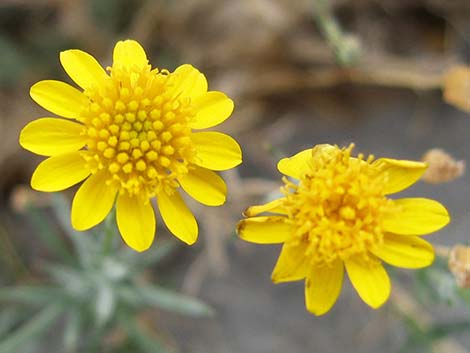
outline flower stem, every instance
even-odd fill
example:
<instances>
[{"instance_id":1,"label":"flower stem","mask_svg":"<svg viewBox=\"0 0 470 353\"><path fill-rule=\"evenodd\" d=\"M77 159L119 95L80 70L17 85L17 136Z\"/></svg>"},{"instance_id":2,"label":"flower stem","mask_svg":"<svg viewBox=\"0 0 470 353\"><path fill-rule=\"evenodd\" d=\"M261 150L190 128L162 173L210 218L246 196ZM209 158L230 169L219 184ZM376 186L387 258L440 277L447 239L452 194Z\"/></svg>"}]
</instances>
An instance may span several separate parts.
<instances>
[{"instance_id":1,"label":"flower stem","mask_svg":"<svg viewBox=\"0 0 470 353\"><path fill-rule=\"evenodd\" d=\"M113 206L113 208L106 218L104 224L104 234L103 247L102 249L103 255L108 255L111 250L113 246L113 242L115 235L115 222L116 216L115 209Z\"/></svg>"},{"instance_id":2,"label":"flower stem","mask_svg":"<svg viewBox=\"0 0 470 353\"><path fill-rule=\"evenodd\" d=\"M360 55L361 49L360 43L356 36L344 33L333 14L329 0L313 0L312 4L313 6L313 16L321 32L334 51L337 63L342 66L349 66L355 63Z\"/></svg>"}]
</instances>

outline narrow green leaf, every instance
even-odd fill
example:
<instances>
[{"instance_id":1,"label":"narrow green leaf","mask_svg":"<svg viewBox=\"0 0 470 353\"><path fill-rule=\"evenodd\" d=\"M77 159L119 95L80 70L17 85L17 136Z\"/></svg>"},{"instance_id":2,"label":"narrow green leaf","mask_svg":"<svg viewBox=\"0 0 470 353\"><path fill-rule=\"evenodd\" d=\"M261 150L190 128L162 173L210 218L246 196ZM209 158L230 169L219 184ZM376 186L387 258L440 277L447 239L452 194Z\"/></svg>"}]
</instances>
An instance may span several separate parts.
<instances>
[{"instance_id":1,"label":"narrow green leaf","mask_svg":"<svg viewBox=\"0 0 470 353\"><path fill-rule=\"evenodd\" d=\"M140 296L135 290L133 286L122 285L118 287L118 294L120 299L119 300L132 307L137 307L142 306L142 301Z\"/></svg>"},{"instance_id":2,"label":"narrow green leaf","mask_svg":"<svg viewBox=\"0 0 470 353\"><path fill-rule=\"evenodd\" d=\"M0 301L5 301L18 303L30 305L43 306L53 301L63 297L63 293L61 289L51 286L48 287L44 286L16 286L14 287L6 287L0 288Z\"/></svg>"},{"instance_id":3,"label":"narrow green leaf","mask_svg":"<svg viewBox=\"0 0 470 353\"><path fill-rule=\"evenodd\" d=\"M6 353L19 352L18 348L22 345L29 342L41 334L48 329L61 313L63 309L62 305L53 304L48 306L30 319L29 321L20 327L6 338L0 342L0 353Z\"/></svg>"},{"instance_id":4,"label":"narrow green leaf","mask_svg":"<svg viewBox=\"0 0 470 353\"><path fill-rule=\"evenodd\" d=\"M78 345L81 335L82 313L78 310L74 308L68 312L66 321L64 329L63 338L65 351L68 353L74 353L78 350Z\"/></svg>"},{"instance_id":5,"label":"narrow green leaf","mask_svg":"<svg viewBox=\"0 0 470 353\"><path fill-rule=\"evenodd\" d=\"M133 342L138 346L141 351L151 353L165 353L169 352L162 343L157 340L157 337L152 336L143 329L135 319L127 316L125 316L120 319L122 325Z\"/></svg>"},{"instance_id":6,"label":"narrow green leaf","mask_svg":"<svg viewBox=\"0 0 470 353\"><path fill-rule=\"evenodd\" d=\"M212 316L214 313L213 309L204 303L194 298L166 289L152 285L136 285L135 289L134 289L142 303L144 305L156 306L162 309L190 316L199 317Z\"/></svg>"},{"instance_id":7,"label":"narrow green leaf","mask_svg":"<svg viewBox=\"0 0 470 353\"><path fill-rule=\"evenodd\" d=\"M58 265L49 265L44 267L48 274L64 289L64 293L73 297L80 300L88 297L89 283L87 277L79 271L71 267L64 266Z\"/></svg>"},{"instance_id":8,"label":"narrow green leaf","mask_svg":"<svg viewBox=\"0 0 470 353\"><path fill-rule=\"evenodd\" d=\"M112 287L108 283L104 282L98 286L96 295L95 306L95 317L96 323L98 327L103 327L110 320L114 313L116 305L116 296Z\"/></svg>"},{"instance_id":9,"label":"narrow green leaf","mask_svg":"<svg viewBox=\"0 0 470 353\"><path fill-rule=\"evenodd\" d=\"M24 319L26 312L25 310L21 310L18 306L10 306L2 309L0 313L0 337L3 335L8 333L11 329L14 326L23 319Z\"/></svg>"}]
</instances>

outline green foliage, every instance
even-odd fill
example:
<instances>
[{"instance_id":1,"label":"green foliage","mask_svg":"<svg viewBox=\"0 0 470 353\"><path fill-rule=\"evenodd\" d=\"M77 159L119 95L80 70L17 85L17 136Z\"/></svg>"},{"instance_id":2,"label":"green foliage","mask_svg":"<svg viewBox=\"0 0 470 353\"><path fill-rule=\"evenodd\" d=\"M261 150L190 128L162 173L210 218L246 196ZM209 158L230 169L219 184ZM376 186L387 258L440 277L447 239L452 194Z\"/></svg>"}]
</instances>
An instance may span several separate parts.
<instances>
[{"instance_id":1,"label":"green foliage","mask_svg":"<svg viewBox=\"0 0 470 353\"><path fill-rule=\"evenodd\" d=\"M470 294L468 290L460 288L457 285L455 279L448 269L446 261L440 258L437 258L433 266L416 272L415 291L419 299L424 302L439 303L445 303L450 306L459 305L470 305Z\"/></svg>"},{"instance_id":2,"label":"green foliage","mask_svg":"<svg viewBox=\"0 0 470 353\"><path fill-rule=\"evenodd\" d=\"M470 292L468 289L460 288L456 283L455 279L449 270L445 259L437 257L433 266L415 272L414 291L415 297L419 303L436 305L443 304L449 306L470 307ZM429 352L435 352L433 347L436 342L442 339L470 329L470 320L453 321L445 322L438 321L434 322L430 322L425 325L418 323L417 319L399 310L400 317L406 327L407 337L400 353Z\"/></svg>"},{"instance_id":3,"label":"green foliage","mask_svg":"<svg viewBox=\"0 0 470 353\"><path fill-rule=\"evenodd\" d=\"M158 333L153 329L143 329L138 321L139 314L151 309L160 309L195 317L209 316L213 314L212 309L205 304L193 298L179 294L170 289L164 288L149 282L144 273L148 266L155 264L171 253L174 243L160 243L158 247L142 254L137 253L122 244L115 227L114 214L110 215L101 228L91 232L77 232L71 228L69 209L62 198L54 198L53 209L59 223L69 237L74 251L69 250L66 242L41 218L38 210L30 210L35 215L33 219L40 223L37 228L46 247L60 261L56 263L47 263L43 267L48 276L49 283L38 285L19 285L0 289L0 302L14 304L0 314L0 353L11 353L38 339L61 319L61 331L59 344L67 352L106 352L108 348L105 343L105 338L115 332L124 332L123 339L127 351L138 352L168 352L173 350L158 339Z\"/></svg>"},{"instance_id":4,"label":"green foliage","mask_svg":"<svg viewBox=\"0 0 470 353\"><path fill-rule=\"evenodd\" d=\"M23 325L13 333L0 342L0 353L9 353L17 351L17 348L35 338L45 331L50 328L50 327L65 308L64 306L58 303L50 304L43 309L37 314L31 318Z\"/></svg>"}]
</instances>

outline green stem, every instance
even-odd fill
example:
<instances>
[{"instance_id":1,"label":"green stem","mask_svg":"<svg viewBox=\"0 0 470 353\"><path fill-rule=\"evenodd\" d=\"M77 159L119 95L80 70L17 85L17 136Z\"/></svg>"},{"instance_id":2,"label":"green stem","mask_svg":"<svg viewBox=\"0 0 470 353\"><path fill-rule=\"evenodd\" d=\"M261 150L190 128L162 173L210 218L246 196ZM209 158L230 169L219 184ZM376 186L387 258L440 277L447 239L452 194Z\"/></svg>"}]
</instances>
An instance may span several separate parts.
<instances>
[{"instance_id":1,"label":"green stem","mask_svg":"<svg viewBox=\"0 0 470 353\"><path fill-rule=\"evenodd\" d=\"M104 227L104 232L103 251L102 251L104 255L108 255L112 249L115 235L115 222L116 218L115 213L115 208L113 208L105 220Z\"/></svg>"},{"instance_id":2,"label":"green stem","mask_svg":"<svg viewBox=\"0 0 470 353\"><path fill-rule=\"evenodd\" d=\"M344 33L339 24L333 15L329 0L313 0L313 12L314 18L321 32L333 49L336 57L337 63L342 66L350 66L356 62L360 54L361 49L360 44L356 37Z\"/></svg>"}]
</instances>

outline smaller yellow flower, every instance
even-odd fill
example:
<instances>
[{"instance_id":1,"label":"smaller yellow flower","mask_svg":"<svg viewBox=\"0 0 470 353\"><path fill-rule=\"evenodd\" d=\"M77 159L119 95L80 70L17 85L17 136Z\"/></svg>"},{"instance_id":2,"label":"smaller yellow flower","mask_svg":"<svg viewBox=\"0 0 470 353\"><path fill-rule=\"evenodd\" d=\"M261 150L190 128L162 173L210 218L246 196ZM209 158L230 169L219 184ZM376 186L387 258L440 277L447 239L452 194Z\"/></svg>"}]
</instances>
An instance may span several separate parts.
<instances>
[{"instance_id":1,"label":"smaller yellow flower","mask_svg":"<svg viewBox=\"0 0 470 353\"><path fill-rule=\"evenodd\" d=\"M426 163L382 158L374 161L372 156L366 159L361 154L356 158L350 156L354 145L342 149L329 145L318 145L311 149L305 150L289 158L282 159L278 164L279 172L299 181L294 182L284 176L285 186L281 189L285 196L263 205L249 207L245 212L246 219L239 222L237 230L241 239L260 244L283 243L282 251L272 274L272 279L275 283L301 280L305 279L305 299L307 310L319 316L329 311L338 298L342 285L345 268L354 287L362 299L373 308L378 308L388 299L391 288L390 280L381 262L404 268L420 268L430 265L434 258L434 251L431 245L419 236L439 230L449 222L448 212L441 204L433 200L421 198L388 199L387 195L401 191L416 182L426 170ZM263 212L271 215L260 216Z\"/></svg>"},{"instance_id":2,"label":"smaller yellow flower","mask_svg":"<svg viewBox=\"0 0 470 353\"><path fill-rule=\"evenodd\" d=\"M20 135L20 145L26 149L48 158L38 165L32 177L31 184L34 189L47 192L60 191L83 181L72 202L71 223L76 230L86 230L102 222L116 202L116 215L118 227L125 242L134 250L143 251L149 248L155 236L156 220L151 200L155 198L162 218L170 231L187 244L194 244L198 235L197 222L180 195L181 188L193 198L205 205L216 206L225 203L226 185L222 178L215 172L232 168L241 163L241 148L231 136L215 131L200 131L218 125L230 116L234 107L233 101L222 92L209 91L206 76L190 65L182 65L173 72L163 69L152 68L141 45L134 40L118 41L114 48L112 65L105 70L91 55L79 50L68 50L60 53L60 61L66 72L81 89L75 88L67 83L51 80L40 81L31 87L30 95L39 105L65 119L47 117L36 120L25 126Z\"/></svg>"}]
</instances>

